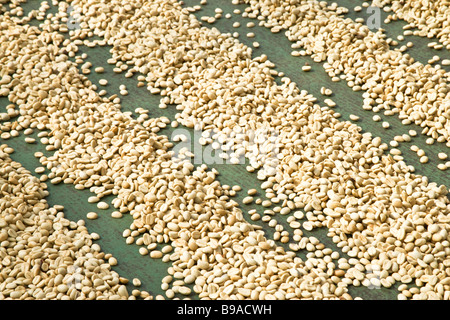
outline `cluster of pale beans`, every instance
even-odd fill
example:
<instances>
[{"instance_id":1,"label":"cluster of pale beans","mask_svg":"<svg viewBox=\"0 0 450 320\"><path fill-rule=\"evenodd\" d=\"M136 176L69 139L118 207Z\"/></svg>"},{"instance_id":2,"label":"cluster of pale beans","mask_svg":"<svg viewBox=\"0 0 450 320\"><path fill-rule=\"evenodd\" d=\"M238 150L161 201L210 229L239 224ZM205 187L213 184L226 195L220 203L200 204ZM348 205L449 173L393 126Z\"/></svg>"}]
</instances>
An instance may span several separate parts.
<instances>
[{"instance_id":1,"label":"cluster of pale beans","mask_svg":"<svg viewBox=\"0 0 450 320\"><path fill-rule=\"evenodd\" d=\"M401 19L408 23L404 28L404 35L415 35L430 38L435 38L439 41L429 43L429 47L439 50L443 48L450 49L450 26L448 22L448 18L450 14L450 9L448 1L444 0L435 0L431 1L427 0L421 1L417 1L409 0L401 2L389 0L382 0L374 5L385 8L389 8L389 12L394 12L387 17L387 23L393 20ZM441 64L445 65L450 65L450 60L445 61ZM416 28L418 30L409 30Z\"/></svg>"},{"instance_id":2,"label":"cluster of pale beans","mask_svg":"<svg viewBox=\"0 0 450 320\"><path fill-rule=\"evenodd\" d=\"M390 49L385 35L381 30L374 32L362 23L342 18L341 14L349 10L339 7L334 3L307 1L286 1L285 6L278 2L245 0L240 2L249 3L248 17L265 17L263 25L277 31L284 30L294 49L301 48L317 62L322 62L325 70L334 81L345 80L354 91L363 91L364 102L363 109L377 111L385 110L386 115L397 114L404 124L414 123L423 127L422 133L439 142L445 142L450 147L450 120L448 112L450 105L450 95L447 82L450 75L445 70L415 61L410 55L397 49ZM394 1L399 7L404 5ZM409 1L419 4L421 1Z\"/></svg>"},{"instance_id":3,"label":"cluster of pale beans","mask_svg":"<svg viewBox=\"0 0 450 320\"><path fill-rule=\"evenodd\" d=\"M229 35L201 25L190 10L174 0L136 1L108 1L83 0L70 2L81 14L79 29L70 31L70 39L65 39L68 2L55 1L59 12L45 18L46 3L29 15L45 20L39 29L26 24L30 18L12 14L0 16L0 35L1 91L12 103L2 115L2 133L39 130L40 140L53 155L36 154L43 166L51 171L40 180L75 185L75 189L88 189L94 193L100 209L108 206L99 200L107 195L114 195L113 205L119 214L131 214L135 220L125 232L126 242L140 245L139 253L170 264L161 285L168 299L180 294L189 297L194 293L204 299L352 299L347 287L364 285L388 288L401 281L398 299L450 299L450 245L448 238L450 205L446 187L430 183L427 178L413 173L413 168L385 153L389 146L369 133L361 134L358 125L340 120L333 110L315 103L316 99L285 77L279 86L272 77L277 74L266 55L252 58L252 50ZM440 88L444 82L441 71L411 63L397 52L386 51L381 34L373 34L361 25L339 18L339 7L322 2L289 0L285 1L250 1L250 12L277 31L285 27L308 52L322 61L327 57L329 71L338 74L339 67L353 84L367 91L366 103L390 108L392 102L400 115L424 123L427 135L448 139L447 125L440 104L445 96ZM247 221L237 202L231 198L240 187L222 186L216 179L218 172L204 165L193 167L189 152L175 157L169 138L157 134L162 127L178 124L226 134L267 128L278 134L280 160L275 170L263 170L265 158L248 151L248 146L237 139L236 144L251 161L249 169L257 171L269 204L277 204L262 217L276 230L276 238L290 244L286 251L272 239L268 239L260 227ZM179 111L174 122L164 118L150 118L141 107L135 111L140 115L134 120L129 112L121 112L119 98L105 98L68 57L75 57L79 45L107 45L112 46L110 62L129 76L138 74L139 85L162 95L161 107L174 103ZM21 276L21 268L31 268L28 260L20 264L23 253L13 245L2 242L1 251L15 268L2 270L1 294L7 298L42 298L41 291ZM82 298L103 297L127 297L118 276L108 270L96 275L100 280L84 279L77 288ZM47 271L41 267L32 270L46 280L41 285L44 292L57 290L53 298L65 297L70 279ZM327 226L329 237L351 258L345 258L302 230L310 230ZM48 245L36 246L31 237L24 237L20 246L49 261L57 255L48 253ZM404 80L405 75L420 78L426 88L438 88L430 105L422 88L396 83ZM93 264L108 265L95 259L105 258L96 245L86 240L81 253ZM16 215L20 222L9 223L10 237L20 238L29 228L20 229L20 225L37 226L35 221ZM278 223L275 214L287 215L292 234ZM377 64L349 67L365 54L373 54L367 61ZM77 233L64 237L65 249L74 251L71 244ZM21 284L20 293L3 285L7 281ZM78 263L84 276L94 278L86 264ZM436 105L434 113L416 106L417 99L429 107ZM296 256L298 250L307 250L306 260ZM101 40L86 41L86 35L97 35ZM400 92L404 95L404 101L391 102ZM54 215L47 216L54 229L57 221ZM335 63L339 59L348 59L348 64ZM394 73L381 69L398 67ZM83 228L68 221L77 231ZM60 270L67 273L68 261ZM259 219L260 215L252 213L251 219ZM12 210L20 210L5 201ZM80 232L83 239L90 236Z\"/></svg>"},{"instance_id":4,"label":"cluster of pale beans","mask_svg":"<svg viewBox=\"0 0 450 320\"><path fill-rule=\"evenodd\" d=\"M66 300L81 297L88 299L125 299L129 296L125 284L129 281L110 269L116 258L101 252L99 245L92 242L98 238L97 234L88 232L82 220L75 222L64 219L63 207L58 205L50 207L45 199L48 194L47 186L18 163L11 160L9 154L15 151L6 145L0 145L0 188L1 192L0 205L0 299L57 299Z\"/></svg>"}]
</instances>

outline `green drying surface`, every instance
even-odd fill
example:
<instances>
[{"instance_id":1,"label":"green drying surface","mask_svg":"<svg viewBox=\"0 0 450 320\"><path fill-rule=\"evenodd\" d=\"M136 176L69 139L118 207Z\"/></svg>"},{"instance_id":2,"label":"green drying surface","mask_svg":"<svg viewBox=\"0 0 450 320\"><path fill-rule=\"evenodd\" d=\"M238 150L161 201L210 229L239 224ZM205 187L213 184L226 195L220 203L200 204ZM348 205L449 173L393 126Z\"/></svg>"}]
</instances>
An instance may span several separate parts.
<instances>
[{"instance_id":1,"label":"green drying surface","mask_svg":"<svg viewBox=\"0 0 450 320\"><path fill-rule=\"evenodd\" d=\"M223 17L212 24L203 21L203 25L210 28L214 27L225 33L240 32L239 41L251 47L254 41L260 42L260 47L252 49L254 57L264 54L276 65L275 70L281 71L302 89L306 90L317 98L317 103L324 106L323 101L326 97L320 94L320 87L332 88L333 94L330 98L338 104L334 109L342 115L341 120L349 120L349 115L354 114L361 118L357 123L361 128L361 132L370 132L375 136L381 137L383 142L388 143L397 135L406 134L411 128L420 133L409 142L402 142L398 148L402 151L406 163L416 168L416 173L427 176L430 181L450 186L449 171L440 171L436 165L441 162L436 155L440 152L450 153L444 143L425 144L426 136L420 134L421 128L415 125L403 125L397 116L388 116L378 113L384 121L388 121L391 125L389 129L383 129L380 122L373 122L372 117L376 113L362 109L363 102L362 91L356 93L347 85L346 81L332 82L321 64L315 62L308 56L295 57L291 55L291 43L282 32L274 34L268 29L258 25L259 20L246 18L233 13L234 8L245 9L246 5L232 5L231 1L217 0L209 0L196 15L199 20L201 16L214 16L214 9L220 7L223 11ZM76 190L73 185L58 184L54 185L47 182L50 195L46 198L50 205L63 205L66 218L76 221L84 218L88 231L100 234L100 239L96 241L105 253L111 253L118 261L118 265L112 268L122 276L129 279L138 278L142 281L141 287L135 288L130 282L127 286L130 293L134 289L145 290L154 295L165 293L161 288L161 280L166 274L170 263L140 255L136 244L127 245L121 233L130 226L133 217L126 215L120 219L111 218L111 212L115 210L112 206L107 210L98 210L95 204L88 203L88 197L94 195L88 190ZM87 77L101 89L106 88L108 95L119 94L119 85L126 84L129 95L121 97L122 110L132 112L139 107L149 110L150 117L165 116L174 121L177 111L173 105L163 110L158 107L161 96L152 94L144 87L138 88L136 77L127 78L122 74L114 74L112 65L107 64L107 59L111 57L108 46L91 48L81 46L78 54L86 53L93 67L104 66L105 74L90 73ZM216 169L220 172L218 179L222 184L242 186L234 199L240 203L245 217L249 218L246 212L251 209L256 209L261 215L265 208L257 204L243 205L242 200L246 195L248 189L254 188L258 190L258 197L265 198L260 186L261 181L256 178L256 173L248 173L244 165L219 164L207 166ZM51 155L39 141L33 145L25 143L23 133L17 137L0 141L15 149L11 157L37 176L33 170L41 165L33 153L41 150L47 156ZM425 64L435 55L439 55L442 59L450 59L450 54L446 49L438 51L427 47L427 43L437 40L413 36L405 36L405 41L399 41L399 47L410 41L415 45L407 51L413 58ZM398 292L396 283L393 287L374 289L350 286L349 293L354 297L358 296L364 299L389 300L396 299ZM401 21L395 21L388 24L382 22L388 14L382 11L381 25L388 37L394 38L403 33L402 27L407 23ZM340 252L342 256L346 257L327 235L327 228L319 228L309 232L303 229L305 236L315 236L327 246ZM358 17L367 17L365 10L357 13L353 11L353 7L358 4L354 1L337 1L339 5L349 8L349 13L344 16L354 19ZM412 143L425 150L430 160L428 164L421 164L417 155L409 149ZM262 221L248 221L262 226L268 238L272 238L274 230ZM25 12L38 7L39 1L31 1L23 5ZM86 214L91 211L98 212L99 218L95 220L86 220ZM290 231L284 216L273 216ZM302 72L301 68L307 61L312 67L311 72ZM100 78L107 78L109 83L105 88L97 84ZM5 98L0 98L0 110L4 110L9 101ZM167 127L159 133L170 137L173 128ZM184 5L189 6L199 4L199 0L187 0ZM248 29L246 24L251 21L255 22L256 26ZM306 257L306 250L297 252L299 257ZM254 32L255 38L249 38L245 35L249 32ZM231 25L237 21L242 25L236 29ZM233 16L229 20L224 17L227 12ZM197 295L191 294L190 299L198 299ZM39 25L40 21L33 21L33 25ZM111 197L102 199L110 203Z\"/></svg>"}]
</instances>

